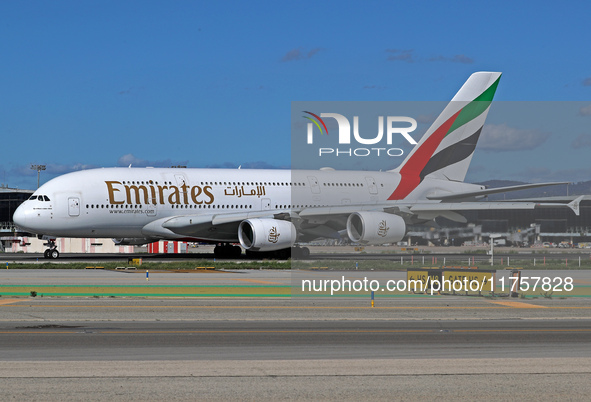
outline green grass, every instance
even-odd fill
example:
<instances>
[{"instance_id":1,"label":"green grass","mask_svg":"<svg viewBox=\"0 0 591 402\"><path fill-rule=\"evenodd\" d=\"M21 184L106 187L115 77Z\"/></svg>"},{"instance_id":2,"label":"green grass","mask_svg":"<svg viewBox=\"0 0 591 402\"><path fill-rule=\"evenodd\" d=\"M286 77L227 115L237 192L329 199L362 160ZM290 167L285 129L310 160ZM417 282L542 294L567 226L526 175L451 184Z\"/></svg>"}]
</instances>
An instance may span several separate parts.
<instances>
[{"instance_id":1,"label":"green grass","mask_svg":"<svg viewBox=\"0 0 591 402\"><path fill-rule=\"evenodd\" d=\"M197 260L193 261L165 262L145 262L141 265L128 265L131 267L135 266L139 270L193 270L199 267L213 267L217 269L290 269L289 261L265 261L261 262L251 261L245 261L244 263L232 262L217 262L205 260ZM84 269L87 267L100 267L113 270L118 267L128 267L127 261L120 261L118 262L100 262L96 263L82 262L63 263L59 262L23 263L8 263L9 269ZM6 269L6 264L0 264L0 269Z\"/></svg>"}]
</instances>

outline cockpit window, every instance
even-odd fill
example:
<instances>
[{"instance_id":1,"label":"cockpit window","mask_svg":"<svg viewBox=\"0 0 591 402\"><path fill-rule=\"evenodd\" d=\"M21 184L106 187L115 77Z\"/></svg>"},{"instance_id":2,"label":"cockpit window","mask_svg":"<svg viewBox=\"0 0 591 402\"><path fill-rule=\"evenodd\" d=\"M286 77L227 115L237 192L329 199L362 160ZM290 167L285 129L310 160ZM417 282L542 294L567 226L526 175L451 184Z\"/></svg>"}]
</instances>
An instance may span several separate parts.
<instances>
[{"instance_id":1,"label":"cockpit window","mask_svg":"<svg viewBox=\"0 0 591 402\"><path fill-rule=\"evenodd\" d=\"M51 200L45 195L34 195L30 197L29 200L36 200L48 202Z\"/></svg>"}]
</instances>

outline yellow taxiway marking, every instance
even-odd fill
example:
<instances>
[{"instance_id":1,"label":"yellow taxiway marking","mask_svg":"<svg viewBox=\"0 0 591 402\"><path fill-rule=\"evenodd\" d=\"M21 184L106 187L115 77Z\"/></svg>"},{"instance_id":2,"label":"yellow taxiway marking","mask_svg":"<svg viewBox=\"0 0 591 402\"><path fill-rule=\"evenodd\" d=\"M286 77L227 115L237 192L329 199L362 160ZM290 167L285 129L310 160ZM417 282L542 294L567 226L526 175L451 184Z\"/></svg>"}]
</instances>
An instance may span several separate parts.
<instances>
[{"instance_id":1,"label":"yellow taxiway marking","mask_svg":"<svg viewBox=\"0 0 591 402\"><path fill-rule=\"evenodd\" d=\"M0 300L0 305L5 305L19 302L20 301L24 301L21 299L7 299L3 300Z\"/></svg>"},{"instance_id":2,"label":"yellow taxiway marking","mask_svg":"<svg viewBox=\"0 0 591 402\"><path fill-rule=\"evenodd\" d=\"M231 278L231 280L248 282L255 283L264 284L283 285L283 283L268 281L264 281L251 279Z\"/></svg>"},{"instance_id":3,"label":"yellow taxiway marking","mask_svg":"<svg viewBox=\"0 0 591 402\"><path fill-rule=\"evenodd\" d=\"M547 308L546 306L542 306L528 303L521 302L505 301L493 301L489 303L491 303L508 307L519 308Z\"/></svg>"},{"instance_id":4,"label":"yellow taxiway marking","mask_svg":"<svg viewBox=\"0 0 591 402\"><path fill-rule=\"evenodd\" d=\"M497 333L506 332L541 332L591 332L591 329L587 328L582 328L568 329L564 328L556 329L551 329L537 328L535 329L464 329L466 330L459 329L455 330L451 330L451 332L460 332L467 333L469 332L474 333L493 332Z\"/></svg>"}]
</instances>

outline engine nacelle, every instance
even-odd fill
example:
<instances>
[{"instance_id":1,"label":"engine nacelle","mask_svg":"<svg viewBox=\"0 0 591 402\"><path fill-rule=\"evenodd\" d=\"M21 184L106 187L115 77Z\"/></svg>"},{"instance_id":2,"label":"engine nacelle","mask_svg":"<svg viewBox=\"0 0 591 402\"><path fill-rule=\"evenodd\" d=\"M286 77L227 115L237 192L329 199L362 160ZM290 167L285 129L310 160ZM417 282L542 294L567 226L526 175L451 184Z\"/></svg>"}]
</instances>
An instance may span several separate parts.
<instances>
[{"instance_id":1,"label":"engine nacelle","mask_svg":"<svg viewBox=\"0 0 591 402\"><path fill-rule=\"evenodd\" d=\"M239 226L238 233L239 240L242 247L247 250L254 251L273 251L292 247L296 239L296 231L294 226L291 222L287 221L272 219L248 219L241 222Z\"/></svg>"},{"instance_id":2,"label":"engine nacelle","mask_svg":"<svg viewBox=\"0 0 591 402\"><path fill-rule=\"evenodd\" d=\"M142 245L146 244L150 242L151 241L145 238L114 238L112 239L115 244L116 245L120 246L129 245Z\"/></svg>"},{"instance_id":3,"label":"engine nacelle","mask_svg":"<svg viewBox=\"0 0 591 402\"><path fill-rule=\"evenodd\" d=\"M406 225L402 217L397 215L380 212L373 212L363 211L353 213L348 217L347 224L347 234L352 241L363 244L371 244L375 245L380 244L397 242L403 239L406 233Z\"/></svg>"}]
</instances>

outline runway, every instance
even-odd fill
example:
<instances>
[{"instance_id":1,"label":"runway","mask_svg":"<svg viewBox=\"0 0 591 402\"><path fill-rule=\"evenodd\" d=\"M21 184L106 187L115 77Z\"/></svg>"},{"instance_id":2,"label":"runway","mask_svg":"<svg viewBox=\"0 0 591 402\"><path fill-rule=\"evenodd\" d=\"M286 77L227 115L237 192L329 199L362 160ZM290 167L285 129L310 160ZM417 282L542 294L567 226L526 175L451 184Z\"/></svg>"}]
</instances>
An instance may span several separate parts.
<instances>
[{"instance_id":1,"label":"runway","mask_svg":"<svg viewBox=\"0 0 591 402\"><path fill-rule=\"evenodd\" d=\"M378 298L373 309L366 298L187 298L35 297L0 297L0 377L5 398L57 400L138 400L253 399L358 400L364 398L382 400L439 398L446 400L468 398L475 400L534 398L539 400L586 399L591 391L588 379L591 374L591 301L586 298L555 298L521 299L442 296L411 298ZM0 281L32 279L49 284L59 282L80 283L95 281L143 280L140 275L117 272L13 270L0 276ZM234 278L262 281L290 282L283 271L253 271L242 273L212 273L225 283L231 283ZM154 280L178 282L197 280L194 274L162 274Z\"/></svg>"},{"instance_id":2,"label":"runway","mask_svg":"<svg viewBox=\"0 0 591 402\"><path fill-rule=\"evenodd\" d=\"M179 321L162 320L149 322L80 321L8 322L0 322L0 353L2 360L23 361L74 361L163 360L265 360L382 359L503 358L591 358L591 350L587 342L591 335L591 320L508 320L482 321L468 320L408 321L395 319L388 320L285 320Z\"/></svg>"}]
</instances>

